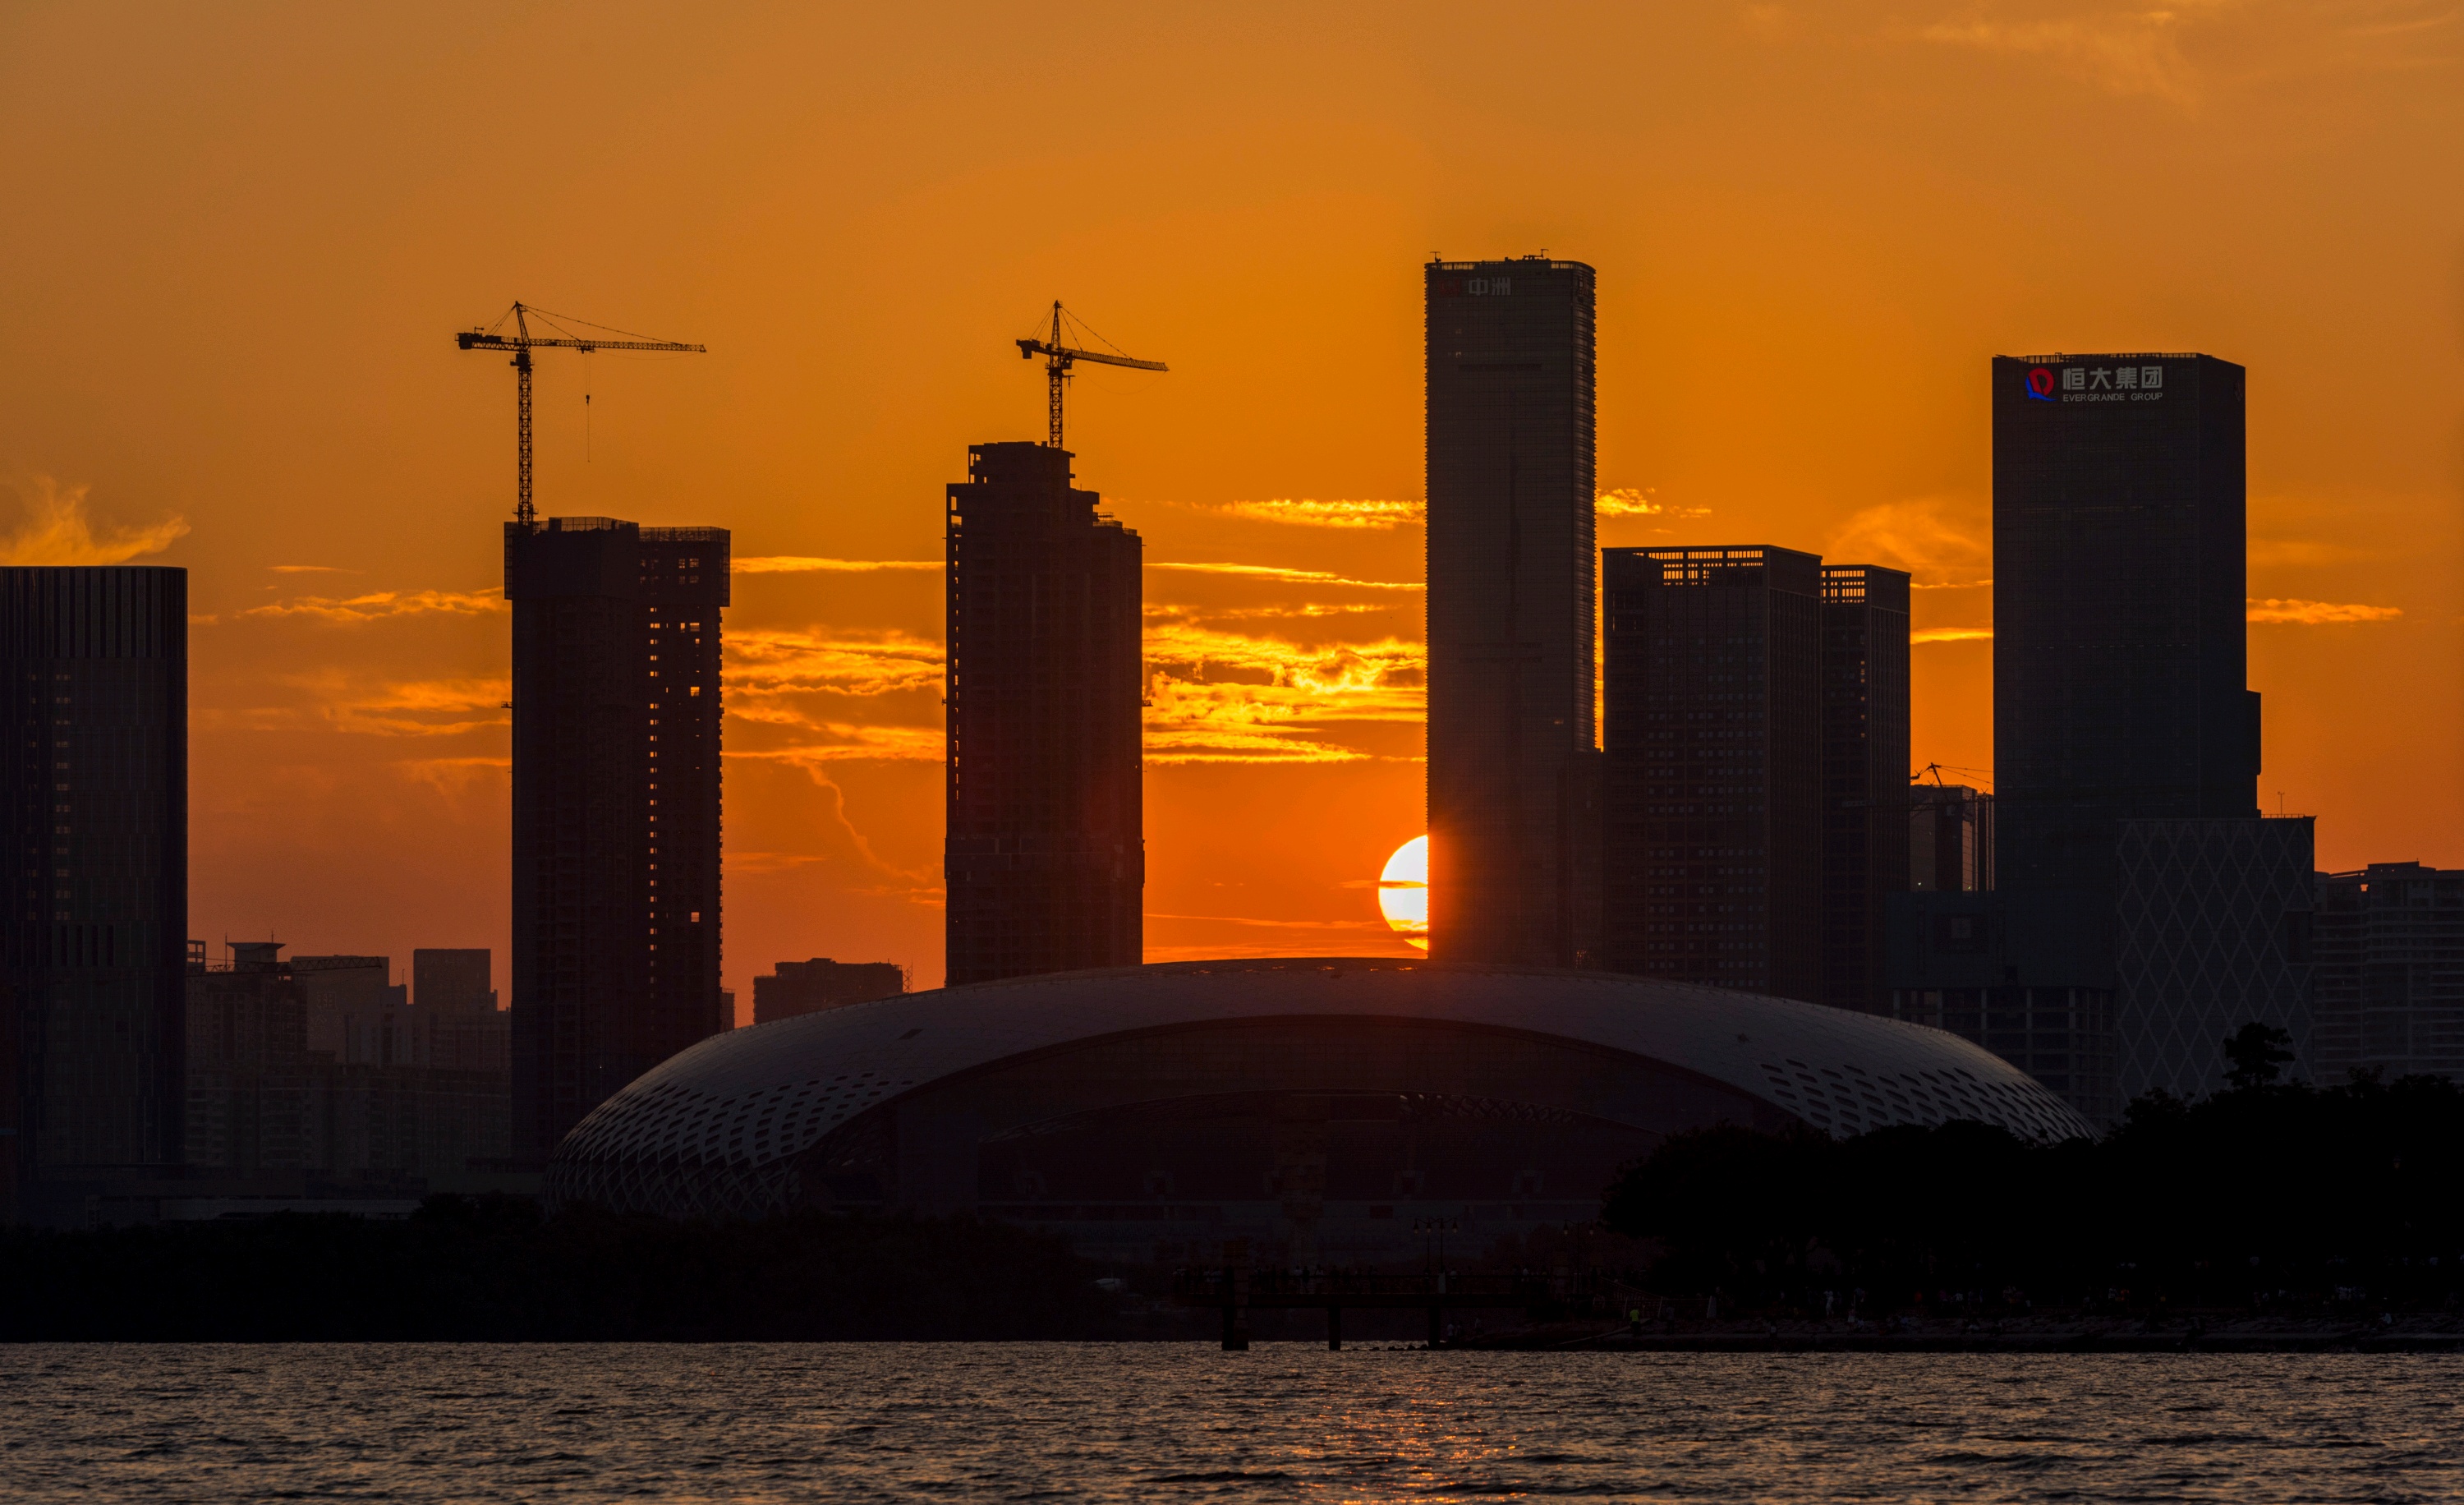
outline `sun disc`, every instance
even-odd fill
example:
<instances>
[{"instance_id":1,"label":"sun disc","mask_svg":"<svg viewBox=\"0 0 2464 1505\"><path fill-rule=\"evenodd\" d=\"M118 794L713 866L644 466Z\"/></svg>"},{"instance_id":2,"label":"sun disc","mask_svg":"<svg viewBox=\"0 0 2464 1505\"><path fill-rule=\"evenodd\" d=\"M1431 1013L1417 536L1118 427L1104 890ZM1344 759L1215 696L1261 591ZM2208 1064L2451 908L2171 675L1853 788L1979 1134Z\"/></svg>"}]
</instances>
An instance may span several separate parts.
<instances>
[{"instance_id":1,"label":"sun disc","mask_svg":"<svg viewBox=\"0 0 2464 1505\"><path fill-rule=\"evenodd\" d=\"M1428 949L1428 836L1422 835L1403 844L1388 858L1378 881L1378 896L1381 913L1391 927L1413 945L1424 951Z\"/></svg>"}]
</instances>

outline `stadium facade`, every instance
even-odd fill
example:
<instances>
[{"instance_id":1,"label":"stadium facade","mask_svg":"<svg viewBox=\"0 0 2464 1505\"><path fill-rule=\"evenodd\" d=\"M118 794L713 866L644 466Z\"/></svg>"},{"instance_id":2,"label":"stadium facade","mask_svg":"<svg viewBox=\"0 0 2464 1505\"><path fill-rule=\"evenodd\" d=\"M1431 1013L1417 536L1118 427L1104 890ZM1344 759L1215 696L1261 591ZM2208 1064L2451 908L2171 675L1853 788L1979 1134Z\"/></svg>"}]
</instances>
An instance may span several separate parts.
<instances>
[{"instance_id":1,"label":"stadium facade","mask_svg":"<svg viewBox=\"0 0 2464 1505\"><path fill-rule=\"evenodd\" d=\"M1207 1259L1237 1237L1267 1263L1357 1262L1413 1255L1416 1219L1456 1218L1481 1240L1594 1216L1615 1169L1678 1131L1721 1122L1850 1135L1887 1125L1978 1119L2043 1143L2091 1132L2058 1098L1984 1049L1938 1030L1794 1001L1610 974L1397 961L1316 959L1191 963L1029 978L904 995L718 1035L661 1065L592 1113L560 1147L546 1179L549 1200L686 1217L755 1217L810 1207L978 1214L1064 1232L1089 1254L1160 1261Z\"/></svg>"}]
</instances>

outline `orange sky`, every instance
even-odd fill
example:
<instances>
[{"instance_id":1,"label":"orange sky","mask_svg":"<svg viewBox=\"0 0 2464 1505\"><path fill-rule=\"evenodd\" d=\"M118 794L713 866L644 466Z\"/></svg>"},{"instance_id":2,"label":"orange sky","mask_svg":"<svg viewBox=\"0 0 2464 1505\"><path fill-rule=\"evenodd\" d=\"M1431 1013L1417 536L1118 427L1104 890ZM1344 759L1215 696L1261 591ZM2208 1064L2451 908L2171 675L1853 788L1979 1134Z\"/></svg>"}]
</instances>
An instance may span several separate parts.
<instances>
[{"instance_id":1,"label":"orange sky","mask_svg":"<svg viewBox=\"0 0 2464 1505\"><path fill-rule=\"evenodd\" d=\"M541 358L539 507L734 529L742 573L732 616L727 973L748 1012L750 976L781 958L892 959L939 978L939 576L932 568L813 566L938 560L942 485L962 476L968 442L1039 434L1043 386L1010 345L1054 296L1169 375L1092 370L1075 385L1079 476L1147 540L1151 671L1149 956L1400 949L1375 917L1378 864L1419 827L1419 261L1547 251L1600 269L1600 477L1629 504L1602 521L1603 543L1768 542L1917 569L1916 761L1991 768L1987 358L1997 352L2203 349L2251 367L2253 684L2267 694L2266 804L2319 814L2322 862L2464 861L2464 16L2445 3L1912 4L786 8L11 5L0 12L0 505L19 563L140 558L193 570L193 934L393 954L506 942L506 637L496 550L512 490L512 375L448 338L521 299L712 349L706 357Z\"/></svg>"}]
</instances>

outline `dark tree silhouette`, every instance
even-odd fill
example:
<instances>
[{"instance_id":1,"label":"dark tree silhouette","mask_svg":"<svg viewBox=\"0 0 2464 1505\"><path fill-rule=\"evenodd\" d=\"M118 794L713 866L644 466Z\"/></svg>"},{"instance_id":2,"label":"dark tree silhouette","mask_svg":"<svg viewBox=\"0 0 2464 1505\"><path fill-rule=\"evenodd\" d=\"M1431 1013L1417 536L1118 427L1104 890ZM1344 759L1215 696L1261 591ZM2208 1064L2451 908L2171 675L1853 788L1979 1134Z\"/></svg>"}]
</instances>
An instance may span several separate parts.
<instances>
[{"instance_id":1,"label":"dark tree silhouette","mask_svg":"<svg viewBox=\"0 0 2464 1505\"><path fill-rule=\"evenodd\" d=\"M2289 1048L2292 1039L2287 1031L2254 1021L2245 1025L2222 1044L2223 1052L2231 1064L2225 1075L2232 1090L2244 1091L2271 1085L2278 1079L2282 1066L2295 1058Z\"/></svg>"}]
</instances>

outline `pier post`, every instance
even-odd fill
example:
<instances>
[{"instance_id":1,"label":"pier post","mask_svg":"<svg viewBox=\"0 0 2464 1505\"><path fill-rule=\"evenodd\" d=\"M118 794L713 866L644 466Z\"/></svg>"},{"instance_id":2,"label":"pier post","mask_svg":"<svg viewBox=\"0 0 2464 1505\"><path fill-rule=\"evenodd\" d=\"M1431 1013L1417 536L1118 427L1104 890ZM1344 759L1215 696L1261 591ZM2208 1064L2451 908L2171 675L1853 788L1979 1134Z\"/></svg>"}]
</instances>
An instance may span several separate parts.
<instances>
[{"instance_id":1,"label":"pier post","mask_svg":"<svg viewBox=\"0 0 2464 1505\"><path fill-rule=\"evenodd\" d=\"M1340 1305L1331 1304L1328 1308L1328 1347L1330 1351L1340 1351L1342 1347L1342 1319Z\"/></svg>"},{"instance_id":2,"label":"pier post","mask_svg":"<svg viewBox=\"0 0 2464 1505\"><path fill-rule=\"evenodd\" d=\"M1241 1269L1228 1269L1224 1272L1221 1338L1222 1351L1246 1351L1249 1346L1249 1337L1243 1317L1242 1297L1246 1289L1248 1271Z\"/></svg>"}]
</instances>

